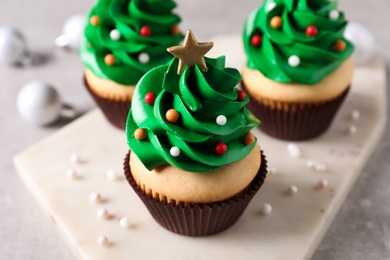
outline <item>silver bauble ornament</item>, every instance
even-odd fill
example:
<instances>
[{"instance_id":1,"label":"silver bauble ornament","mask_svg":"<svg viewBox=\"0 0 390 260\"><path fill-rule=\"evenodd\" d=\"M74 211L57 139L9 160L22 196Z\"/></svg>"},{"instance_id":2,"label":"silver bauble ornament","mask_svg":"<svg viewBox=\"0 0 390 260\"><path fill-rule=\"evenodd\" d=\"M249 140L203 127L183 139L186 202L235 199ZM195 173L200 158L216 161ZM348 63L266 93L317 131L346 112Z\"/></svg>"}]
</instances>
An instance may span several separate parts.
<instances>
[{"instance_id":1,"label":"silver bauble ornament","mask_svg":"<svg viewBox=\"0 0 390 260\"><path fill-rule=\"evenodd\" d=\"M0 29L0 64L5 65L14 65L21 61L26 52L26 44L25 40L20 32L16 29L12 27L6 26L2 26Z\"/></svg>"},{"instance_id":2,"label":"silver bauble ornament","mask_svg":"<svg viewBox=\"0 0 390 260\"><path fill-rule=\"evenodd\" d=\"M377 46L376 47L376 42L374 37L372 33L365 27L361 24L354 22L350 22L347 26L344 34L345 38L352 42L355 47L355 50L353 56L353 60L358 64L364 64L371 60L374 55L375 55Z\"/></svg>"},{"instance_id":3,"label":"silver bauble ornament","mask_svg":"<svg viewBox=\"0 0 390 260\"><path fill-rule=\"evenodd\" d=\"M64 24L62 30L62 35L56 38L55 43L56 46L61 48L65 48L74 51L78 51L80 45L81 39L84 33L84 29L86 18L85 20L85 15L77 14L76 14L67 19Z\"/></svg>"},{"instance_id":4,"label":"silver bauble ornament","mask_svg":"<svg viewBox=\"0 0 390 260\"><path fill-rule=\"evenodd\" d=\"M59 95L55 88L48 84L44 82L40 81L33 81L23 86L19 92L17 98L17 107L20 114L23 118L35 124L40 125L46 125L52 123L57 120L60 116L62 107L62 103Z\"/></svg>"}]
</instances>

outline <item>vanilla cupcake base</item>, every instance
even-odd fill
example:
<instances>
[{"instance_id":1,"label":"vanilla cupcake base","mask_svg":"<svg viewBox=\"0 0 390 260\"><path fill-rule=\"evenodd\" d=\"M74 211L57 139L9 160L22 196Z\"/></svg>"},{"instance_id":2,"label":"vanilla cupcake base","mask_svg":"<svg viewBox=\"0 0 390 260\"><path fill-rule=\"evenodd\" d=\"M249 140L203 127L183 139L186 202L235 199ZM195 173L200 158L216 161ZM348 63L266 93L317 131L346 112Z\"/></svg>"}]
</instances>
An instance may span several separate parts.
<instances>
[{"instance_id":1,"label":"vanilla cupcake base","mask_svg":"<svg viewBox=\"0 0 390 260\"><path fill-rule=\"evenodd\" d=\"M125 130L128 113L130 109L132 96L134 90L134 86L124 86L108 80L100 79L94 75L90 70L86 70L84 76L84 84L86 88L90 94L93 98L95 102L101 110L106 118L111 124L120 129Z\"/></svg>"},{"instance_id":2,"label":"vanilla cupcake base","mask_svg":"<svg viewBox=\"0 0 390 260\"><path fill-rule=\"evenodd\" d=\"M331 100L314 103L285 102L268 99L262 99L251 97L250 101L247 106L251 113L262 121L259 127L265 133L276 138L291 141L297 141L313 139L323 134L330 126L337 112L348 94L350 87L347 87L339 96ZM243 90L247 91L246 86L242 83Z\"/></svg>"},{"instance_id":3,"label":"vanilla cupcake base","mask_svg":"<svg viewBox=\"0 0 390 260\"><path fill-rule=\"evenodd\" d=\"M295 83L284 83L274 81L266 77L259 71L245 67L242 73L242 88L246 91L250 98L247 108L258 118L261 119L260 129L267 134L280 139L293 141L308 140L319 136L327 130L349 91L354 71L354 65L352 59L348 59L343 62L339 68L334 71L317 84L313 85L307 85Z\"/></svg>"},{"instance_id":4,"label":"vanilla cupcake base","mask_svg":"<svg viewBox=\"0 0 390 260\"><path fill-rule=\"evenodd\" d=\"M234 196L244 190L257 174L261 164L260 148L257 144L247 156L240 160L212 171L203 173L184 171L170 165L163 166L151 171L145 167L136 154L132 153L130 157L130 168L134 179L142 191L154 198L174 204L183 203L207 203L224 200Z\"/></svg>"},{"instance_id":5,"label":"vanilla cupcake base","mask_svg":"<svg viewBox=\"0 0 390 260\"><path fill-rule=\"evenodd\" d=\"M181 235L192 236L206 236L215 234L223 231L232 226L241 216L252 199L264 182L267 172L267 162L262 152L258 159L261 160L261 165L256 175L249 185L236 195L228 199L209 203L182 203L174 204L167 201L154 198L146 193L139 187L134 179L129 165L130 157L130 152L125 156L124 166L124 170L126 178L133 189L143 202L155 220L163 227L170 231Z\"/></svg>"}]
</instances>

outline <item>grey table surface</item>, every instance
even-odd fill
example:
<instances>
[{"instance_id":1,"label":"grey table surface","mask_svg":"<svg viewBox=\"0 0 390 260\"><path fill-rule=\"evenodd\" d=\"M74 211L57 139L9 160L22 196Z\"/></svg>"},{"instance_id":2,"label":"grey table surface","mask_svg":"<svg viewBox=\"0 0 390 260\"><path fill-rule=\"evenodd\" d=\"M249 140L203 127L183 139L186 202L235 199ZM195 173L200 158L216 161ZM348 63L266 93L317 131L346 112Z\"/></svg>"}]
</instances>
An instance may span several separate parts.
<instances>
[{"instance_id":1,"label":"grey table surface","mask_svg":"<svg viewBox=\"0 0 390 260\"><path fill-rule=\"evenodd\" d=\"M68 122L63 122L44 128L29 124L20 117L16 109L16 97L19 90L23 85L33 80L42 80L52 83L59 91L63 100L72 105L81 112L87 112L95 107L93 101L83 89L81 81L83 68L77 53L68 53L54 48L54 40L60 33L64 21L73 14L86 12L93 4L95 0L0 0L0 25L11 25L20 29L27 39L31 50L45 54L49 58L45 65L28 68L0 67L0 242L0 259L75 259L51 224L25 188L17 175L12 162L13 156L31 145L53 133ZM390 131L388 127L383 140L378 146L315 254L313 259L390 259L390 137ZM241 1L227 0L202 0L192 1L178 0L178 12L182 17L183 21L181 25L182 30L192 29L200 42L221 34L241 34L244 20L251 10L261 4L261 0L245 0ZM390 60L390 1L386 0L369 1L365 0L343 0L339 2L340 9L346 12L348 20L363 23L376 37L380 55L388 65ZM389 93L387 99L389 103Z\"/></svg>"}]
</instances>

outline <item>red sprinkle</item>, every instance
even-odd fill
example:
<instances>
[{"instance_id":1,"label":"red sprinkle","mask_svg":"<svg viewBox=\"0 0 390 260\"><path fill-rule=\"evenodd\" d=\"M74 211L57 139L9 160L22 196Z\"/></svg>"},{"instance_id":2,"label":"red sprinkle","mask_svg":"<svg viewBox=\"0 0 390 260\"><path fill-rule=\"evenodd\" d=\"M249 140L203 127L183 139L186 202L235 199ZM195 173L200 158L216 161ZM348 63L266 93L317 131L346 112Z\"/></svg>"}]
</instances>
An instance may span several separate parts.
<instances>
[{"instance_id":1,"label":"red sprinkle","mask_svg":"<svg viewBox=\"0 0 390 260\"><path fill-rule=\"evenodd\" d=\"M222 155L226 153L227 151L227 147L225 143L221 142L219 143L215 146L215 153L219 155Z\"/></svg>"},{"instance_id":2,"label":"red sprinkle","mask_svg":"<svg viewBox=\"0 0 390 260\"><path fill-rule=\"evenodd\" d=\"M246 92L242 90L238 90L237 93L238 94L237 101L241 102L242 101L246 98Z\"/></svg>"},{"instance_id":3,"label":"red sprinkle","mask_svg":"<svg viewBox=\"0 0 390 260\"><path fill-rule=\"evenodd\" d=\"M318 34L318 30L315 26L311 25L312 26L308 26L306 30L306 35L310 37L313 37L317 35Z\"/></svg>"},{"instance_id":4,"label":"red sprinkle","mask_svg":"<svg viewBox=\"0 0 390 260\"><path fill-rule=\"evenodd\" d=\"M145 36L143 37L147 37L151 35L151 30L148 26L145 26L141 27L140 31L140 35Z\"/></svg>"},{"instance_id":5,"label":"red sprinkle","mask_svg":"<svg viewBox=\"0 0 390 260\"><path fill-rule=\"evenodd\" d=\"M150 105L153 105L155 101L156 97L156 95L152 92L150 92L146 94L144 98L145 102Z\"/></svg>"},{"instance_id":6,"label":"red sprinkle","mask_svg":"<svg viewBox=\"0 0 390 260\"><path fill-rule=\"evenodd\" d=\"M260 46L262 42L262 39L260 35L255 35L253 36L252 36L251 40L251 44L256 47Z\"/></svg>"}]
</instances>

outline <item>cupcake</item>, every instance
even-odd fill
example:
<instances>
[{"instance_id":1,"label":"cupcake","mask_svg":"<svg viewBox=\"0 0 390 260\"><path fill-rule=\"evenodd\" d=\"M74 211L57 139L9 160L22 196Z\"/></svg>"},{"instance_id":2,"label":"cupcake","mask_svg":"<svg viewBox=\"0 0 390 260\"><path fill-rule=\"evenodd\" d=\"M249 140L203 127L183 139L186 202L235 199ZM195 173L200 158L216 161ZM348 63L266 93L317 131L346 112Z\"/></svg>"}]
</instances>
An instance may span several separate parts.
<instances>
[{"instance_id":1,"label":"cupcake","mask_svg":"<svg viewBox=\"0 0 390 260\"><path fill-rule=\"evenodd\" d=\"M85 68L84 81L87 89L103 112L108 121L118 128L125 129L126 121L135 86L141 77L149 70L170 60L171 56L166 52L167 48L182 41L183 37L178 28L180 18L171 11L177 6L173 0L145 0L141 1L99 0L89 13L84 36L81 45L80 55Z\"/></svg>"},{"instance_id":2,"label":"cupcake","mask_svg":"<svg viewBox=\"0 0 390 260\"><path fill-rule=\"evenodd\" d=\"M128 143L131 150L125 159L124 168L127 180L136 193L144 203L155 220L163 227L175 233L190 236L208 236L222 231L233 225L239 218L264 181L266 174L266 161L260 149L255 136L249 131L260 123L245 107L249 99L243 91L235 88L242 78L237 70L225 67L225 57L213 59L203 57L212 47L212 43L198 43L189 30L182 46L173 47L168 49L175 57L171 61L148 72L139 82L135 90L131 109L128 116L126 131Z\"/></svg>"},{"instance_id":3,"label":"cupcake","mask_svg":"<svg viewBox=\"0 0 390 260\"><path fill-rule=\"evenodd\" d=\"M243 41L247 58L247 63L242 73L243 80L242 85L251 98L248 107L254 115L262 119L261 130L274 137L287 140L305 140L319 136L327 130L350 88L353 75L354 67L351 57L354 48L351 43L344 38L344 31L347 23L342 12L338 11L336 1L315 0L311 1L303 0L292 1L288 0L266 0L261 7L251 13L245 24Z\"/></svg>"}]
</instances>

